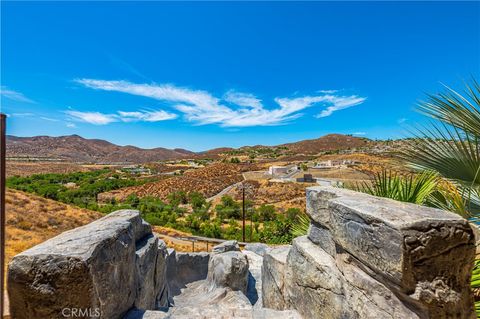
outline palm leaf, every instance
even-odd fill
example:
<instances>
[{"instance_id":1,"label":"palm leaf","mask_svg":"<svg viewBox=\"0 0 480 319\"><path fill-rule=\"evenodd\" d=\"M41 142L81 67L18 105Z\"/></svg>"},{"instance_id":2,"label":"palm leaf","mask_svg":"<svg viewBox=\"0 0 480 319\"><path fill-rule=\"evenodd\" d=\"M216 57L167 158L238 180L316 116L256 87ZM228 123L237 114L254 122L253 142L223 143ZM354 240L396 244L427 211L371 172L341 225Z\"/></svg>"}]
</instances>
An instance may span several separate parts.
<instances>
[{"instance_id":1,"label":"palm leaf","mask_svg":"<svg viewBox=\"0 0 480 319\"><path fill-rule=\"evenodd\" d=\"M302 236L307 234L310 223L310 219L307 215L302 213L298 215L296 221L292 224L291 229L291 234L295 237L297 237Z\"/></svg>"},{"instance_id":2,"label":"palm leaf","mask_svg":"<svg viewBox=\"0 0 480 319\"><path fill-rule=\"evenodd\" d=\"M430 101L422 102L419 106L419 110L424 114L445 123L447 123L457 128L476 136L480 136L480 111L478 107L480 104L480 84L473 78L471 85L467 85L463 95L446 86L448 92L435 95L428 95Z\"/></svg>"}]
</instances>

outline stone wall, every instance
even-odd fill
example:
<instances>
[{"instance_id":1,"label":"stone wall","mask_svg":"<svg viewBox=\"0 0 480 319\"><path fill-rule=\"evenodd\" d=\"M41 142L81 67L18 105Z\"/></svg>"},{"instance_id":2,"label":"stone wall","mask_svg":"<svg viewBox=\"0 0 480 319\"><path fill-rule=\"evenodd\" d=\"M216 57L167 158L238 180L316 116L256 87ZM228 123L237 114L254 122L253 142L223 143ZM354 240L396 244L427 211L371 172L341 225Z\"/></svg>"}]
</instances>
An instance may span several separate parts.
<instances>
[{"instance_id":1,"label":"stone wall","mask_svg":"<svg viewBox=\"0 0 480 319\"><path fill-rule=\"evenodd\" d=\"M263 305L275 309L296 309L305 318L474 318L473 301L469 283L475 248L473 232L467 221L453 213L385 199L332 187L312 187L307 189L307 213L312 220L307 236L296 238L287 254L284 250L272 249L265 254L262 272Z\"/></svg>"}]
</instances>

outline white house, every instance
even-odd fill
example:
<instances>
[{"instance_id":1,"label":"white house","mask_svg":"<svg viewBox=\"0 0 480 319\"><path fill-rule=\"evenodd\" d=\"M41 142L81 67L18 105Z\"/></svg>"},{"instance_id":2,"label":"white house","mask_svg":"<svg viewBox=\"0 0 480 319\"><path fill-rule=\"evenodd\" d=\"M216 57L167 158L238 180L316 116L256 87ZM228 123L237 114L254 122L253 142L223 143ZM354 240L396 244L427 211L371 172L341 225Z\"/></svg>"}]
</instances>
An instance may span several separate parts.
<instances>
[{"instance_id":1,"label":"white house","mask_svg":"<svg viewBox=\"0 0 480 319\"><path fill-rule=\"evenodd\" d=\"M297 166L295 165L291 165L287 166L270 166L268 172L269 175L276 176L286 175L287 174L297 170Z\"/></svg>"}]
</instances>

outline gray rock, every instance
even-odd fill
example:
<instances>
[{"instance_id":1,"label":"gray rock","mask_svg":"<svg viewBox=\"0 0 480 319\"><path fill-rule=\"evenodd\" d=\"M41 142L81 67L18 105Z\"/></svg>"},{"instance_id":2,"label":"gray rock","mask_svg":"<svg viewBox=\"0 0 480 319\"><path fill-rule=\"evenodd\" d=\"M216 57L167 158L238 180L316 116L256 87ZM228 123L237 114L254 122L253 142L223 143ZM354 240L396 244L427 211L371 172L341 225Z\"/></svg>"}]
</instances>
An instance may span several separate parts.
<instances>
[{"instance_id":1,"label":"gray rock","mask_svg":"<svg viewBox=\"0 0 480 319\"><path fill-rule=\"evenodd\" d=\"M334 257L336 253L336 247L335 242L329 229L328 229L313 221L310 224L307 235L310 240L317 245L318 245L329 254Z\"/></svg>"},{"instance_id":2,"label":"gray rock","mask_svg":"<svg viewBox=\"0 0 480 319\"><path fill-rule=\"evenodd\" d=\"M190 252L178 252L172 251L167 258L167 274L168 286L170 295L169 300L173 303L173 297L178 295L181 293L181 289L185 288L188 283L190 283L201 280L206 279L208 271L208 266L210 258L210 254L206 252L188 253Z\"/></svg>"},{"instance_id":3,"label":"gray rock","mask_svg":"<svg viewBox=\"0 0 480 319\"><path fill-rule=\"evenodd\" d=\"M248 265L247 257L243 253L235 251L229 251L224 253L212 255L209 262L207 279L188 283L180 295L174 297L174 307L169 309L169 318L251 318L252 306L245 294L247 285Z\"/></svg>"},{"instance_id":4,"label":"gray rock","mask_svg":"<svg viewBox=\"0 0 480 319\"><path fill-rule=\"evenodd\" d=\"M136 242L149 234L149 228L141 219L138 211L124 210L115 212L89 224L63 233L14 257L9 265L8 274L8 290L12 318L62 318L62 309L73 307L100 311L103 318L121 318L133 305L137 294L136 267Z\"/></svg>"},{"instance_id":5,"label":"gray rock","mask_svg":"<svg viewBox=\"0 0 480 319\"><path fill-rule=\"evenodd\" d=\"M288 307L296 309L305 318L349 318L353 319L396 318L424 318L411 310L389 288L366 273L359 267L351 262L352 258L348 253L338 254L336 259L327 253L304 236L295 239L291 250L288 256L285 277L285 291Z\"/></svg>"},{"instance_id":6,"label":"gray rock","mask_svg":"<svg viewBox=\"0 0 480 319\"><path fill-rule=\"evenodd\" d=\"M299 313L295 310L283 310L283 311L265 308L261 308L259 309L254 309L252 314L252 318L255 319L280 319L278 318L285 319L302 319L302 318Z\"/></svg>"},{"instance_id":7,"label":"gray rock","mask_svg":"<svg viewBox=\"0 0 480 319\"><path fill-rule=\"evenodd\" d=\"M226 251L228 252L213 255L210 260L208 267L208 272L207 281L211 283L212 287L227 287L234 291L238 290L245 294L247 290L248 276L248 270L249 266L247 257L242 253L238 251Z\"/></svg>"},{"instance_id":8,"label":"gray rock","mask_svg":"<svg viewBox=\"0 0 480 319\"><path fill-rule=\"evenodd\" d=\"M249 266L248 273L248 278L247 291L246 295L252 305L256 308L262 307L263 304L262 299L262 271L263 257L251 251L243 250L242 253L247 257Z\"/></svg>"},{"instance_id":9,"label":"gray rock","mask_svg":"<svg viewBox=\"0 0 480 319\"><path fill-rule=\"evenodd\" d=\"M136 288L136 296L134 306L140 309L154 309L156 306L156 299L157 295L155 282L156 278L156 269L158 250L158 238L151 234L138 241L136 245L136 253L135 251L136 259L135 263L136 269L136 279L137 283Z\"/></svg>"},{"instance_id":10,"label":"gray rock","mask_svg":"<svg viewBox=\"0 0 480 319\"><path fill-rule=\"evenodd\" d=\"M163 240L158 240L158 252L157 254L155 278L154 279L156 296L155 299L155 309L169 306L169 302L168 299L170 294L169 289L167 282L167 266L169 254L167 246Z\"/></svg>"},{"instance_id":11,"label":"gray rock","mask_svg":"<svg viewBox=\"0 0 480 319\"><path fill-rule=\"evenodd\" d=\"M266 251L269 247L267 244L261 243L250 243L245 245L244 250L251 251L263 257Z\"/></svg>"},{"instance_id":12,"label":"gray rock","mask_svg":"<svg viewBox=\"0 0 480 319\"><path fill-rule=\"evenodd\" d=\"M469 288L462 284L467 280L474 254L474 240L473 231L466 220L455 214L436 209L381 198L333 187L312 187L307 189L307 212L313 220L329 230L335 242L366 265L382 275L394 285L400 286L403 291L415 291L422 282L431 282L433 273L437 275L444 285L450 286L452 290L461 295L464 300L469 299ZM436 307L443 307L440 302ZM425 296L425 303L429 297ZM446 262L448 259L455 262ZM458 292L460 286L464 287Z\"/></svg>"},{"instance_id":13,"label":"gray rock","mask_svg":"<svg viewBox=\"0 0 480 319\"><path fill-rule=\"evenodd\" d=\"M269 249L264 256L262 270L262 290L263 306L269 308L280 310L286 309L285 293L284 288L285 282L284 278L285 272L285 265L287 260L287 256L292 246L280 246L280 247Z\"/></svg>"},{"instance_id":14,"label":"gray rock","mask_svg":"<svg viewBox=\"0 0 480 319\"><path fill-rule=\"evenodd\" d=\"M237 241L235 240L230 240L222 243L213 247L212 249L212 253L215 254L222 253L230 251L240 251L240 249Z\"/></svg>"},{"instance_id":15,"label":"gray rock","mask_svg":"<svg viewBox=\"0 0 480 319\"><path fill-rule=\"evenodd\" d=\"M238 318L245 319L302 319L298 312L294 310L281 311L265 308L250 310L247 305L247 309L239 308L230 308L222 306L211 305L204 307L187 306L180 308L173 308L170 312L166 313L161 311L149 311L133 309L123 318L126 319L193 319L213 319L217 318L222 319Z\"/></svg>"}]
</instances>

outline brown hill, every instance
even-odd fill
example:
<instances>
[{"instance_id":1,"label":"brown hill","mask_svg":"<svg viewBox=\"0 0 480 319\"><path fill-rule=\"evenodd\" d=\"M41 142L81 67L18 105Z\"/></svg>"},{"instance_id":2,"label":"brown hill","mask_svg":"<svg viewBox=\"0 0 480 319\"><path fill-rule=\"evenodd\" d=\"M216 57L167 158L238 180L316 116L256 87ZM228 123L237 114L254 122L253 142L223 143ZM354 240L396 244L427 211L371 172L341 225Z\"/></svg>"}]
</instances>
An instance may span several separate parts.
<instances>
[{"instance_id":1,"label":"brown hill","mask_svg":"<svg viewBox=\"0 0 480 319\"><path fill-rule=\"evenodd\" d=\"M101 213L71 206L62 203L19 191L7 189L6 196L6 258L5 263L8 263L13 256L35 245L70 229L81 226L101 217Z\"/></svg>"},{"instance_id":2,"label":"brown hill","mask_svg":"<svg viewBox=\"0 0 480 319\"><path fill-rule=\"evenodd\" d=\"M7 157L19 157L59 159L76 162L101 163L143 163L155 161L192 157L195 153L181 149L174 150L163 148L144 149L133 146L122 146L116 145L104 140L96 139L86 139L76 135L53 137L47 136L23 137L7 136Z\"/></svg>"},{"instance_id":3,"label":"brown hill","mask_svg":"<svg viewBox=\"0 0 480 319\"><path fill-rule=\"evenodd\" d=\"M215 148L204 152L195 153L184 149L170 149L162 148L144 149L130 145L126 146L119 146L104 140L96 139L86 139L76 135L53 137L46 136L24 137L7 136L7 156L12 158L23 157L52 160L57 159L73 162L114 164L112 163L143 163L166 160L193 158L208 158L219 159L220 155L234 151L239 151L247 153L253 150L266 149L274 149L282 155L297 155L302 154L311 155L326 151L341 150L371 146L374 142L368 139L338 134L331 134L319 138L274 146L245 146L237 149L226 147Z\"/></svg>"},{"instance_id":4,"label":"brown hill","mask_svg":"<svg viewBox=\"0 0 480 319\"><path fill-rule=\"evenodd\" d=\"M296 154L317 154L324 151L343 150L355 148L360 148L368 146L372 141L368 139L364 138L356 137L348 135L336 134L330 134L316 139L306 140L301 141L297 142L278 145L280 147L287 147L289 151L290 151Z\"/></svg>"}]
</instances>

